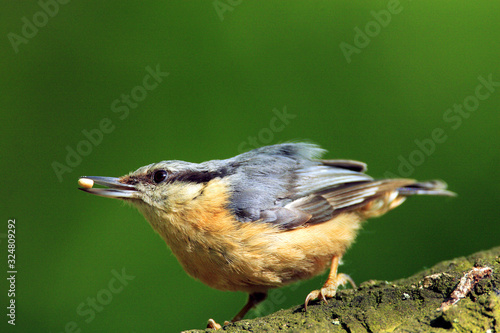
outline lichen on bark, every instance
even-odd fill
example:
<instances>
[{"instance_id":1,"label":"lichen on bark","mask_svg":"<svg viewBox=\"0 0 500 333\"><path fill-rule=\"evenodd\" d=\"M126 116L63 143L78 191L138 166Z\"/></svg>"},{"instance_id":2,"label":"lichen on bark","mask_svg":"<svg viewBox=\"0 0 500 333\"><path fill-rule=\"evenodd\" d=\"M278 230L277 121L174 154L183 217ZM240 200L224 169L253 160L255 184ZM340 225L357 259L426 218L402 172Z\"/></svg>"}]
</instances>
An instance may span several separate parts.
<instances>
[{"instance_id":1,"label":"lichen on bark","mask_svg":"<svg viewBox=\"0 0 500 333\"><path fill-rule=\"evenodd\" d=\"M279 311L264 317L232 323L223 327L221 332L273 332L277 331L292 332L458 332L500 332L500 246L490 250L476 253L467 257L462 257L439 263L433 267L418 273L408 278L392 282L371 280L363 283L355 290L350 289L340 290L334 298L326 304L320 301L311 303L306 313L302 305ZM465 297L444 311L439 309L444 302L448 301L463 276L473 268L481 266L492 268L492 273L475 281L473 288ZM205 332L202 330L194 330L188 332Z\"/></svg>"}]
</instances>

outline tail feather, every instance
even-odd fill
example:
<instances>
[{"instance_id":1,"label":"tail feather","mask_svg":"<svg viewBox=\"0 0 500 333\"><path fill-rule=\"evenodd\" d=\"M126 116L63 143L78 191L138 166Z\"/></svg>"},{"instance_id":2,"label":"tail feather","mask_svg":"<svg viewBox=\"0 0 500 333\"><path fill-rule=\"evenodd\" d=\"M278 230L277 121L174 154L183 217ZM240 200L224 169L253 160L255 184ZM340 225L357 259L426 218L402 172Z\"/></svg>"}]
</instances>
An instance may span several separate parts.
<instances>
[{"instance_id":1,"label":"tail feather","mask_svg":"<svg viewBox=\"0 0 500 333\"><path fill-rule=\"evenodd\" d=\"M391 189L382 189L376 193L373 197L367 199L360 210L361 215L365 218L377 217L384 214L388 211L393 209L402 204L408 196L417 195L428 195L451 196L456 196L456 193L446 190L447 186L445 182L438 180L420 182L416 182L406 179L390 179L382 181L390 188L391 184L397 185ZM408 181L407 185L399 186L396 184L403 181Z\"/></svg>"}]
</instances>

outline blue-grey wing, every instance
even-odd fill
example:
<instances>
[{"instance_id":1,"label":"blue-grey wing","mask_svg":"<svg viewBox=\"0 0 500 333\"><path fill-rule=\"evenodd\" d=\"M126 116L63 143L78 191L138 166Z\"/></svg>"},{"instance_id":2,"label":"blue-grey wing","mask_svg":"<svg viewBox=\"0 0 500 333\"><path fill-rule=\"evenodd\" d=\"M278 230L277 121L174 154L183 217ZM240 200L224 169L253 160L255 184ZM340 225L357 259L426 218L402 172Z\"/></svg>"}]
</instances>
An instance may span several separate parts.
<instances>
[{"instance_id":1,"label":"blue-grey wing","mask_svg":"<svg viewBox=\"0 0 500 333\"><path fill-rule=\"evenodd\" d=\"M230 208L238 219L243 222L251 222L255 221L274 224L284 229L297 227L306 223L317 223L331 219L335 211L334 207L326 194L350 185L372 181L372 178L362 172L366 170L366 165L362 162L347 160L317 160L324 151L316 146L310 144L294 143L263 147L238 156L229 162L237 169L231 177L232 190Z\"/></svg>"},{"instance_id":2,"label":"blue-grey wing","mask_svg":"<svg viewBox=\"0 0 500 333\"><path fill-rule=\"evenodd\" d=\"M449 195L454 193L446 191L446 184L434 181L418 183L411 179L390 179L376 180L365 174L366 166L363 162L348 160L324 160L318 159L324 151L315 145L298 143L277 145L260 148L238 156L231 161L238 169L232 176L231 183L233 184L230 208L241 222L259 222L272 224L283 229L290 229L305 225L315 224L327 221L344 212L358 209L379 198L384 199L378 201L390 208L390 201L402 202L406 196L416 194Z\"/></svg>"}]
</instances>

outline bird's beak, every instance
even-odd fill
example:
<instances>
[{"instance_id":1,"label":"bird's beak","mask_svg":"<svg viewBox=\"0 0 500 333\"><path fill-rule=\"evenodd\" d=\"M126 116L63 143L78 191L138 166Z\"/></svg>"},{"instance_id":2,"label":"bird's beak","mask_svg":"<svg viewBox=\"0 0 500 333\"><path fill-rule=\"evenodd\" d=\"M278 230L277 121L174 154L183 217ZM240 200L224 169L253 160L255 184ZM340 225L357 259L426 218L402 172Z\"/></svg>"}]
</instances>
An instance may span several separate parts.
<instances>
[{"instance_id":1,"label":"bird's beak","mask_svg":"<svg viewBox=\"0 0 500 333\"><path fill-rule=\"evenodd\" d=\"M119 178L109 177L89 176L85 176L80 178L78 182L81 187L79 189L86 192L97 195L110 198L127 199L134 199L138 198L138 192L135 186L127 184L121 183ZM107 186L107 188L92 188L94 183L103 186Z\"/></svg>"}]
</instances>

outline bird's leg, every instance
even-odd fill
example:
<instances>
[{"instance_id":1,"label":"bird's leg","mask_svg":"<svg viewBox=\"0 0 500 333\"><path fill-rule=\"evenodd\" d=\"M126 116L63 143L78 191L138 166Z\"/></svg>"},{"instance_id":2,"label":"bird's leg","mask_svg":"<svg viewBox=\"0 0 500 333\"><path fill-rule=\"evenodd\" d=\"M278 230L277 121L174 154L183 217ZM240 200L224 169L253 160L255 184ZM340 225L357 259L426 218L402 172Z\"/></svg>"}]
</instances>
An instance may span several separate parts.
<instances>
[{"instance_id":1,"label":"bird's leg","mask_svg":"<svg viewBox=\"0 0 500 333\"><path fill-rule=\"evenodd\" d=\"M314 290L307 295L304 306L306 311L309 302L316 299L320 297L327 303L326 297L330 298L335 296L337 289L339 285L344 285L348 282L355 288L357 287L351 277L345 274L337 274L338 267L341 256L334 256L332 259L331 267L329 275L323 287L319 290Z\"/></svg>"},{"instance_id":2,"label":"bird's leg","mask_svg":"<svg viewBox=\"0 0 500 333\"><path fill-rule=\"evenodd\" d=\"M257 292L249 294L248 302L245 305L231 321L231 322L235 322L240 320L245 316L248 311L266 299L267 295L267 292Z\"/></svg>"},{"instance_id":3,"label":"bird's leg","mask_svg":"<svg viewBox=\"0 0 500 333\"><path fill-rule=\"evenodd\" d=\"M245 316L247 312L258 304L265 300L267 296L267 292L255 292L250 294L249 293L248 301L244 306L235 316L231 321L231 322L235 322L241 320ZM215 322L213 319L209 319L207 326L207 328L220 329L221 325ZM224 325L231 323L225 320Z\"/></svg>"}]
</instances>

